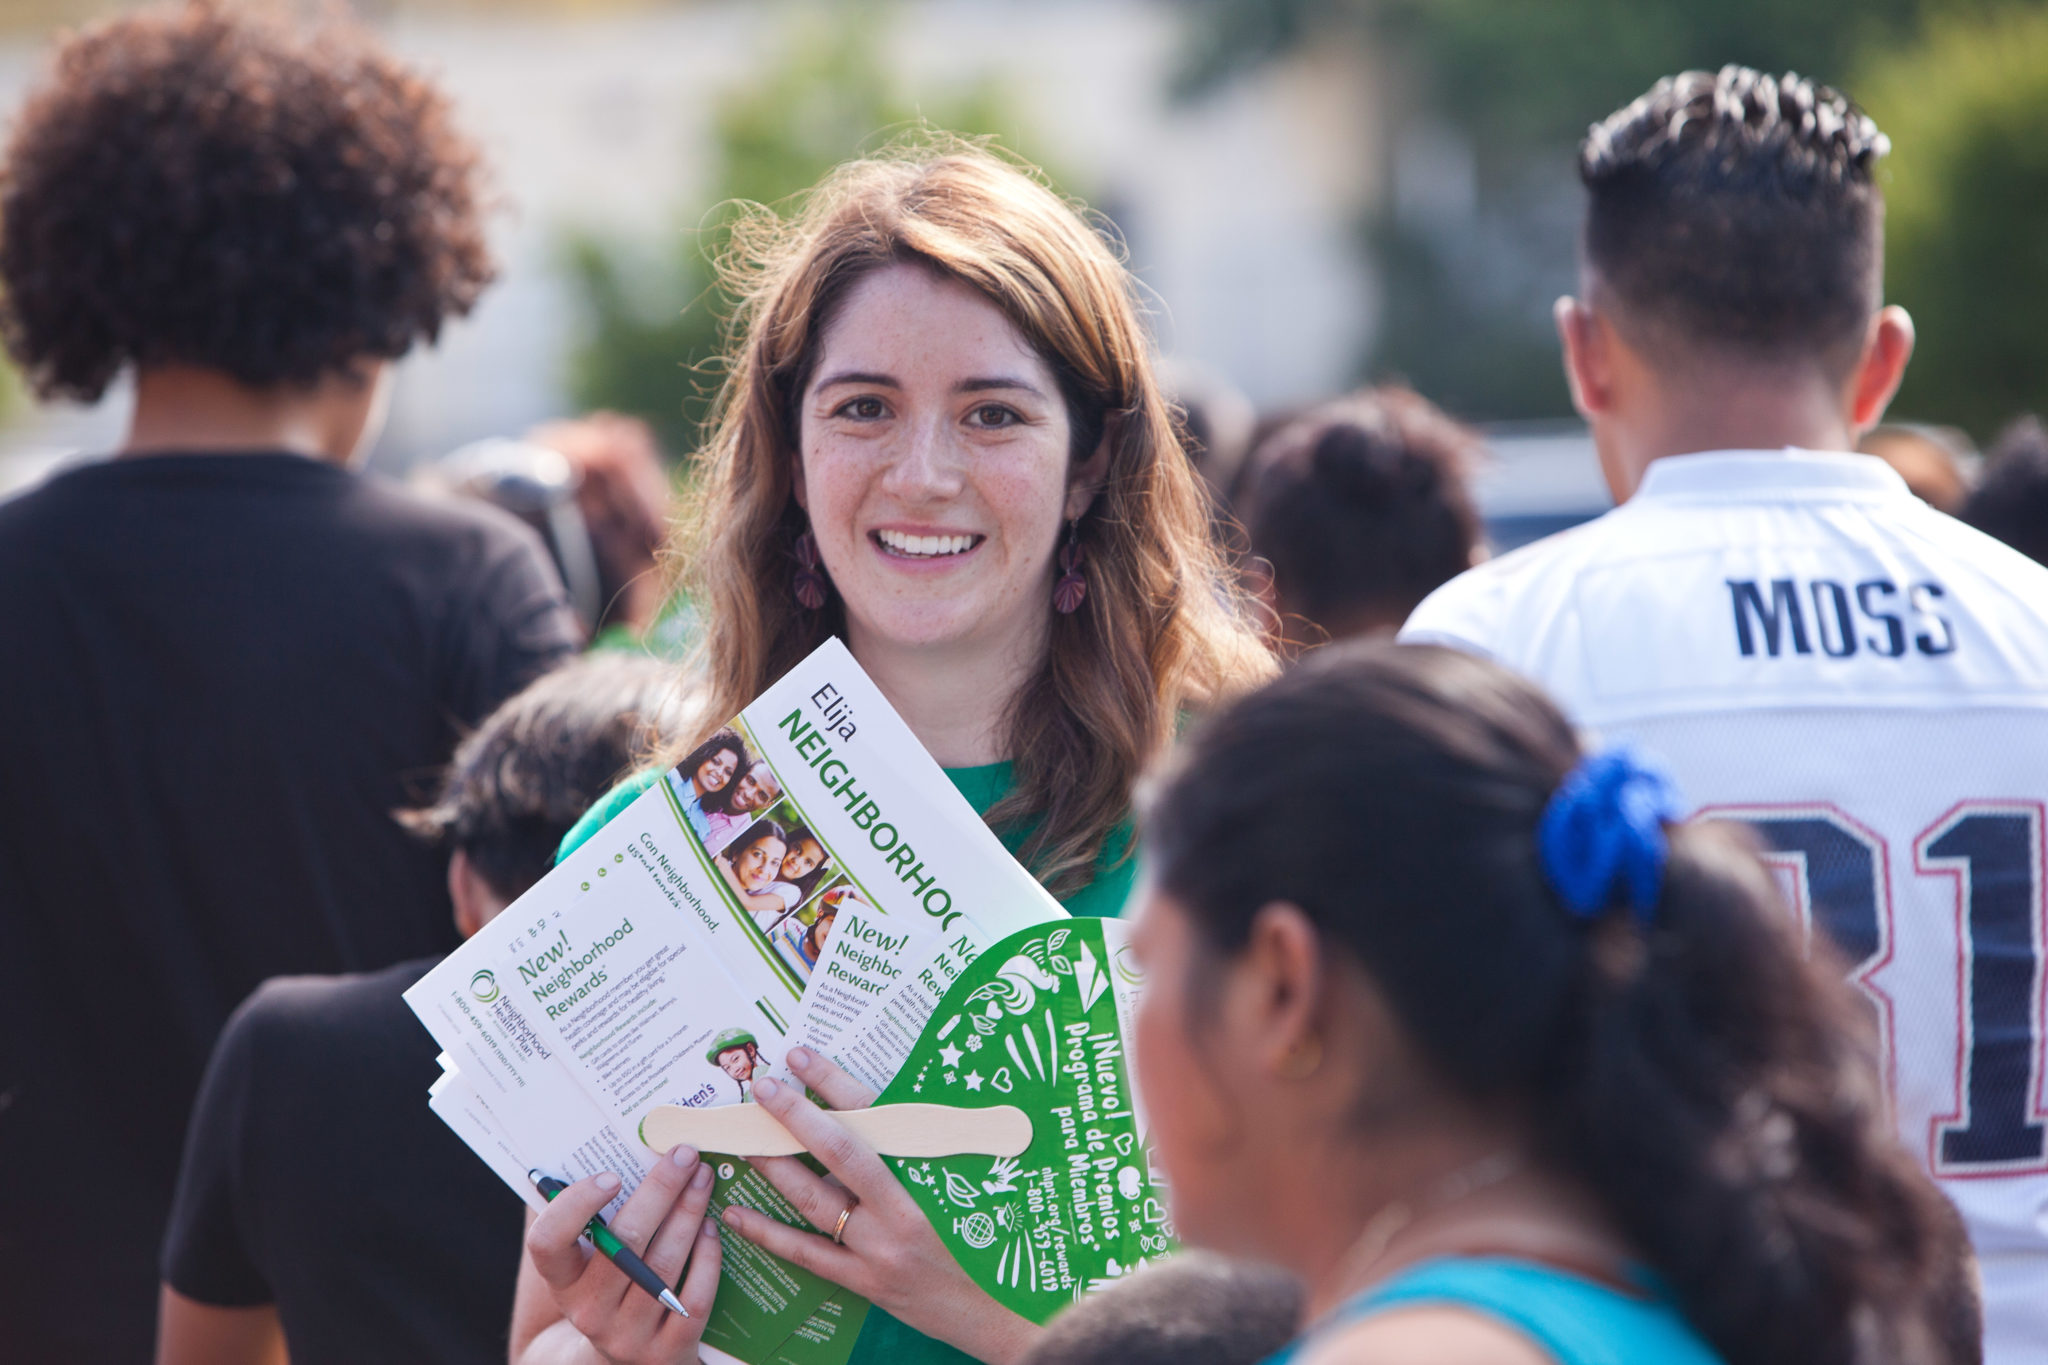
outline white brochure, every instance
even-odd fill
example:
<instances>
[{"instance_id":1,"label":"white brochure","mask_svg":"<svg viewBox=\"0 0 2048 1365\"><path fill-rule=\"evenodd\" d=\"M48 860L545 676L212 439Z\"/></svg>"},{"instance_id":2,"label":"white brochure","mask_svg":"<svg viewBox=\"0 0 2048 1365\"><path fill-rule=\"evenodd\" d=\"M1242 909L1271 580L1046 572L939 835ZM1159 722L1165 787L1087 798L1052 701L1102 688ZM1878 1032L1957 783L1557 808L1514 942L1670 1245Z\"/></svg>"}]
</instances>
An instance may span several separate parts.
<instances>
[{"instance_id":1,"label":"white brochure","mask_svg":"<svg viewBox=\"0 0 2048 1365\"><path fill-rule=\"evenodd\" d=\"M445 1077L433 1090L432 1107L532 1206L542 1202L524 1173L538 1168L567 1181L610 1169L632 1189L656 1155L640 1141L639 1122L657 1104L718 1105L746 1100L756 1075L785 1075L788 1046L811 1043L879 1090L895 1075L948 983L990 942L1065 912L1004 849L837 640L828 641L733 720L725 756L667 773L489 925L410 988L405 997L444 1050Z\"/></svg>"}]
</instances>

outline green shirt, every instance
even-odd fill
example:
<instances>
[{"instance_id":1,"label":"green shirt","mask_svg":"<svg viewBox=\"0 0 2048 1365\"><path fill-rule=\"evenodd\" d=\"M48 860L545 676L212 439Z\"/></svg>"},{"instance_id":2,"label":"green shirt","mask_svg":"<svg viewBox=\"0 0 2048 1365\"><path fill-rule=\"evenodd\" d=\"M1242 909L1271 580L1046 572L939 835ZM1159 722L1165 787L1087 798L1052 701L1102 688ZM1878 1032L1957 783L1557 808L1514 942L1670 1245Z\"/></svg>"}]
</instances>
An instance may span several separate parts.
<instances>
[{"instance_id":1,"label":"green shirt","mask_svg":"<svg viewBox=\"0 0 2048 1365\"><path fill-rule=\"evenodd\" d=\"M848 1365L955 1365L973 1358L906 1326L878 1309L870 1309ZM1136 859L1128 855L1134 835L1128 820L1109 835L1091 882L1060 902L1074 916L1115 917L1121 914L1135 878ZM558 860L580 846L658 780L660 773L652 770L631 775L599 800L569 831L558 849ZM1004 762L943 771L978 814L984 814L1010 791L1012 766ZM1028 831L1002 835L1005 846L1015 853Z\"/></svg>"}]
</instances>

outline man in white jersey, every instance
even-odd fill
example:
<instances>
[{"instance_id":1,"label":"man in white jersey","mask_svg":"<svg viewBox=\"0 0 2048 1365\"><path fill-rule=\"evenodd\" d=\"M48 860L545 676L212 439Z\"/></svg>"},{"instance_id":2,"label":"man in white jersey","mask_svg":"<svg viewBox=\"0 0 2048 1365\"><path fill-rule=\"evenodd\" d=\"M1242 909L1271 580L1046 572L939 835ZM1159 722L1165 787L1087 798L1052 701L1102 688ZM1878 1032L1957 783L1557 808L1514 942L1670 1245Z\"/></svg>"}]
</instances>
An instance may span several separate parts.
<instances>
[{"instance_id":1,"label":"man in white jersey","mask_svg":"<svg viewBox=\"0 0 2048 1365\"><path fill-rule=\"evenodd\" d=\"M1439 589L1411 616L1402 637L1480 650L1542 682L1583 725L1609 739L1632 737L1667 759L1699 812L1750 822L1800 914L1839 946L1879 1025L1901 1136L1941 1182L1967 1221L1983 1272L1987 1360L2048 1362L2048 1094L2044 803L2048 803L2048 569L1920 503L1879 459L1846 453L1885 410L1913 348L1910 319L1880 302L1882 202L1871 173L1888 144L1863 114L1826 86L1733 68L1671 78L1591 130L1580 155L1589 204L1582 240L1582 295L1556 308L1569 382L1620 507L1596 521L1480 566Z\"/></svg>"}]
</instances>

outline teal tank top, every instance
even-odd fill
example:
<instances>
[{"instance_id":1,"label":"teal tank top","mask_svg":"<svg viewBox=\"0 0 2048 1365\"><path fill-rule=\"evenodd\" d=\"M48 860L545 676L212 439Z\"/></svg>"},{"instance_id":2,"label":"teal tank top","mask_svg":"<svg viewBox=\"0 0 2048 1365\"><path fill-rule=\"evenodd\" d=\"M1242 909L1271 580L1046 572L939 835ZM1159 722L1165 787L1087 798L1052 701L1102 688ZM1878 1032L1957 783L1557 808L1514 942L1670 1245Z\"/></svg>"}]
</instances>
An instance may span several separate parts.
<instances>
[{"instance_id":1,"label":"teal tank top","mask_svg":"<svg viewBox=\"0 0 2048 1365\"><path fill-rule=\"evenodd\" d=\"M1266 1361L1264 1365L1284 1365L1297 1359L1311 1342L1335 1329L1396 1308L1424 1306L1462 1308L1497 1320L1527 1335L1561 1365L1726 1365L1722 1358L1686 1322L1670 1299L1645 1275L1644 1297L1634 1297L1588 1279L1535 1263L1508 1258L1443 1258L1422 1263L1349 1300L1310 1332Z\"/></svg>"}]
</instances>

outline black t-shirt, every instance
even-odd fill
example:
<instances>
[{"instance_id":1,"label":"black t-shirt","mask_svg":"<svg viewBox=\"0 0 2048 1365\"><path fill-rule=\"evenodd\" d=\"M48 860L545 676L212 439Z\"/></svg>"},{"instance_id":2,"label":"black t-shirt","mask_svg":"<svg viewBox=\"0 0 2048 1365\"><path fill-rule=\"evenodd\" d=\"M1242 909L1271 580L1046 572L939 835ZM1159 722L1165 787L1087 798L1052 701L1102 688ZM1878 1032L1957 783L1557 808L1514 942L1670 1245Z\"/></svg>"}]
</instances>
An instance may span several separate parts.
<instances>
[{"instance_id":1,"label":"black t-shirt","mask_svg":"<svg viewBox=\"0 0 2048 1365\"><path fill-rule=\"evenodd\" d=\"M158 1253L191 1101L215 1038L232 1009L267 976L371 969L454 946L443 858L411 837L388 814L426 795L462 728L572 651L579 631L537 537L509 517L481 505L429 501L381 480L294 455L193 453L111 461L67 473L0 507L0 940L8 964L0 991L0 1359L145 1362L153 1343Z\"/></svg>"},{"instance_id":2,"label":"black t-shirt","mask_svg":"<svg viewBox=\"0 0 2048 1365\"><path fill-rule=\"evenodd\" d=\"M402 1001L402 992L435 964L431 957L364 976L284 978L268 982L230 1019L202 1084L163 1253L163 1279L188 1298L219 1306L277 1305L293 1365L430 1362L440 1365L503 1365L525 1207L426 1106L426 1091L439 1074L436 1043Z\"/></svg>"}]
</instances>

